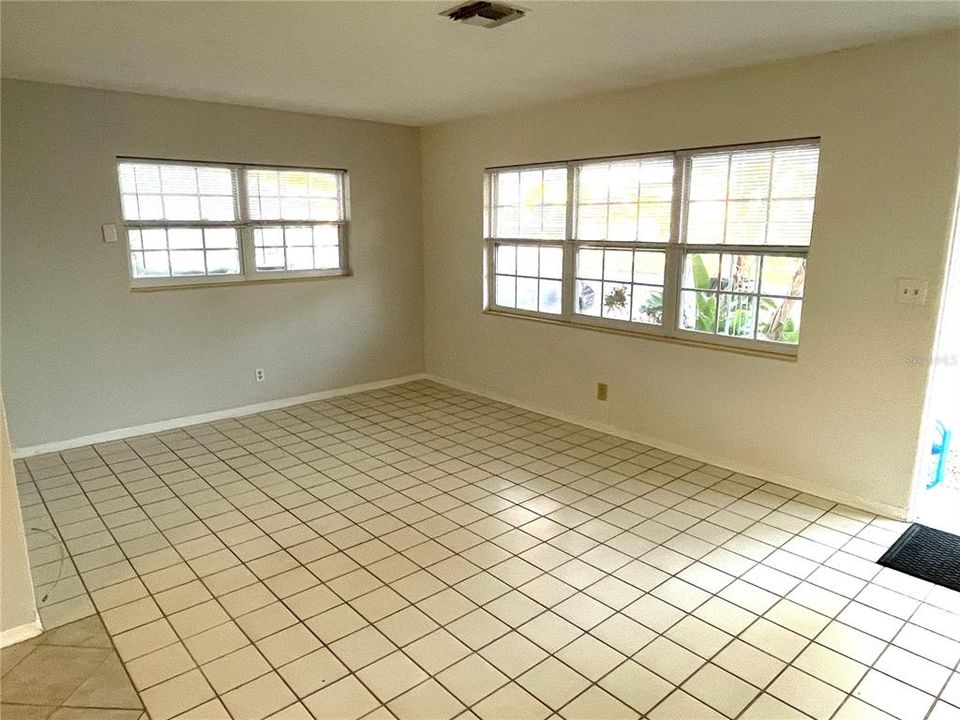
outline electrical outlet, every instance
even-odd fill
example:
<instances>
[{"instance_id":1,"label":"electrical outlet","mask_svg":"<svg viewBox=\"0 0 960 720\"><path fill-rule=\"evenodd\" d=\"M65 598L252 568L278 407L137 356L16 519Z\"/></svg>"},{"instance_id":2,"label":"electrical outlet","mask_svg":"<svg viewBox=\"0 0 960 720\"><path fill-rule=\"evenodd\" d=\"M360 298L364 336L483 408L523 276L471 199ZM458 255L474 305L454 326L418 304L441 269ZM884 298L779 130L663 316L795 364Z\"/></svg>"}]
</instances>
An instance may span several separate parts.
<instances>
[{"instance_id":1,"label":"electrical outlet","mask_svg":"<svg viewBox=\"0 0 960 720\"><path fill-rule=\"evenodd\" d=\"M605 383L597 383L597 400L603 401L607 401L608 397L608 385Z\"/></svg>"},{"instance_id":2,"label":"electrical outlet","mask_svg":"<svg viewBox=\"0 0 960 720\"><path fill-rule=\"evenodd\" d=\"M928 281L920 278L898 278L897 285L897 302L901 304L920 305L925 305L928 286Z\"/></svg>"},{"instance_id":3,"label":"electrical outlet","mask_svg":"<svg viewBox=\"0 0 960 720\"><path fill-rule=\"evenodd\" d=\"M255 370L255 374L256 382L263 382L265 378L264 370L259 368Z\"/></svg>"}]
</instances>

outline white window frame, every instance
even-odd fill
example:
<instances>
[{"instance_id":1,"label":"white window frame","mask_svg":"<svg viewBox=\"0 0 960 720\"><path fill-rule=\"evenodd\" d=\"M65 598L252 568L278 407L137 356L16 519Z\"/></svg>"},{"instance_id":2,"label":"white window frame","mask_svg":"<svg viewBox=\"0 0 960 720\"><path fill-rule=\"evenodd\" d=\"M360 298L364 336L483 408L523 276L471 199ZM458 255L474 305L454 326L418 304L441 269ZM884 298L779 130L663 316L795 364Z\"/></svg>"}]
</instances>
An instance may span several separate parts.
<instances>
[{"instance_id":1,"label":"white window frame","mask_svg":"<svg viewBox=\"0 0 960 720\"><path fill-rule=\"evenodd\" d=\"M581 159L567 161L491 167L484 172L484 312L526 318L658 339L666 339L700 345L792 358L798 355L800 345L756 339L746 339L684 329L679 326L684 260L687 254L705 254L716 253L764 256L787 256L808 258L815 224L816 210L811 228L811 242L806 245L789 245L687 244L685 236L691 161L693 157L707 153L799 146L820 146L820 137L776 141ZM591 162L657 158L672 157L674 170L669 241L664 243L576 239L577 190L580 167ZM660 251L665 253L662 324L658 325L585 315L574 312L577 251L582 248ZM566 230L564 240L496 237L496 176L503 171L567 167ZM496 305L495 254L497 244L563 245L562 311L557 315ZM806 301L806 290L801 300Z\"/></svg>"},{"instance_id":2,"label":"white window frame","mask_svg":"<svg viewBox=\"0 0 960 720\"><path fill-rule=\"evenodd\" d=\"M120 164L137 162L155 165L226 168L231 171L233 185L235 220L230 221L202 220L177 221L173 220L121 220L120 224L124 231L128 272L132 289L178 288L196 286L211 286L317 278L347 277L352 275L348 260L348 239L350 219L349 177L346 169L297 166L249 164L161 159L118 155L116 159L118 198L123 195L118 181ZM142 278L135 277L128 231L155 228L219 228L232 227L237 229L240 272L236 274L194 275ZM247 170L324 172L337 175L340 186L341 220L251 220L248 205ZM332 269L294 270L258 270L255 262L254 229L266 227L299 227L317 225L336 226L338 231L339 267Z\"/></svg>"}]
</instances>

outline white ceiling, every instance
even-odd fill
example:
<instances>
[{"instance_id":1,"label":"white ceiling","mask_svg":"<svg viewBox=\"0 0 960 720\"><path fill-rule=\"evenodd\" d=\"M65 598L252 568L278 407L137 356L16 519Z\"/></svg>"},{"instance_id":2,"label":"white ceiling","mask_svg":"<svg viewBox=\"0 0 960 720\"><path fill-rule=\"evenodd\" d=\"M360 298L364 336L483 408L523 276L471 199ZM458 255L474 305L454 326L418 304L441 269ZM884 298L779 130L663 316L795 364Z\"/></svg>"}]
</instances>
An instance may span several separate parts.
<instances>
[{"instance_id":1,"label":"white ceiling","mask_svg":"<svg viewBox=\"0 0 960 720\"><path fill-rule=\"evenodd\" d=\"M525 18L494 30L455 24L437 14L455 2L16 2L5 0L0 5L2 16L2 75L7 77L285 109L420 125L590 93L652 83L795 56L820 53L960 25L960 2L557 2L520 0L529 13Z\"/></svg>"}]
</instances>

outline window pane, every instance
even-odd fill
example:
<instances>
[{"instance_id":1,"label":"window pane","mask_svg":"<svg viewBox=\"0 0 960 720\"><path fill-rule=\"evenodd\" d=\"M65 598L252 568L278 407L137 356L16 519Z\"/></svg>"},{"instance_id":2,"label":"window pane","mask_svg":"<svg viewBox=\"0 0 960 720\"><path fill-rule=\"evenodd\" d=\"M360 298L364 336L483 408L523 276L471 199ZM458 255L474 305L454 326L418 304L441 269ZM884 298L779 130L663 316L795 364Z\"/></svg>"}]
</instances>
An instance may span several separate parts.
<instances>
[{"instance_id":1,"label":"window pane","mask_svg":"<svg viewBox=\"0 0 960 720\"><path fill-rule=\"evenodd\" d=\"M205 220L224 221L234 219L234 201L232 196L201 196L200 200L201 218Z\"/></svg>"},{"instance_id":2,"label":"window pane","mask_svg":"<svg viewBox=\"0 0 960 720\"><path fill-rule=\"evenodd\" d=\"M816 189L819 155L818 147L796 146L779 148L775 152L773 164L772 193L772 198L814 198Z\"/></svg>"},{"instance_id":3,"label":"window pane","mask_svg":"<svg viewBox=\"0 0 960 720\"><path fill-rule=\"evenodd\" d=\"M550 280L540 280L539 285L539 311L558 315L561 311L561 282Z\"/></svg>"},{"instance_id":4,"label":"window pane","mask_svg":"<svg viewBox=\"0 0 960 720\"><path fill-rule=\"evenodd\" d=\"M751 255L727 254L722 254L720 283L719 288L726 291L748 293L756 293L758 285L759 257Z\"/></svg>"},{"instance_id":5,"label":"window pane","mask_svg":"<svg viewBox=\"0 0 960 720\"><path fill-rule=\"evenodd\" d=\"M702 244L809 245L811 232L819 157L819 147L807 145L786 146L702 153L691 156L689 163L689 198L686 211L685 242Z\"/></svg>"},{"instance_id":6,"label":"window pane","mask_svg":"<svg viewBox=\"0 0 960 720\"><path fill-rule=\"evenodd\" d=\"M672 157L653 157L623 160L583 163L578 170L577 239L660 243L669 242L673 188L674 161Z\"/></svg>"},{"instance_id":7,"label":"window pane","mask_svg":"<svg viewBox=\"0 0 960 720\"><path fill-rule=\"evenodd\" d=\"M167 250L167 233L166 229L160 228L146 228L141 231L141 235L143 239L143 248L149 250Z\"/></svg>"},{"instance_id":8,"label":"window pane","mask_svg":"<svg viewBox=\"0 0 960 720\"><path fill-rule=\"evenodd\" d=\"M620 320L629 320L631 309L631 286L627 284L603 282L603 298L601 311L602 317Z\"/></svg>"},{"instance_id":9,"label":"window pane","mask_svg":"<svg viewBox=\"0 0 960 720\"><path fill-rule=\"evenodd\" d=\"M603 275L603 259L604 251L597 249L582 249L578 251L577 272L578 277L590 279L601 279Z\"/></svg>"},{"instance_id":10,"label":"window pane","mask_svg":"<svg viewBox=\"0 0 960 720\"><path fill-rule=\"evenodd\" d=\"M724 226L726 214L726 203L717 201L691 201L688 206L685 242L692 244L721 244L724 240Z\"/></svg>"},{"instance_id":11,"label":"window pane","mask_svg":"<svg viewBox=\"0 0 960 720\"><path fill-rule=\"evenodd\" d=\"M684 265L683 288L706 290L716 289L719 285L720 271L720 254L709 254L695 253L686 255Z\"/></svg>"},{"instance_id":12,"label":"window pane","mask_svg":"<svg viewBox=\"0 0 960 720\"><path fill-rule=\"evenodd\" d=\"M513 275L507 276L502 276L498 275L496 278L495 301L498 306L516 308L516 279Z\"/></svg>"},{"instance_id":13,"label":"window pane","mask_svg":"<svg viewBox=\"0 0 960 720\"><path fill-rule=\"evenodd\" d=\"M799 340L802 301L793 299L771 298L761 297L758 324L758 339L789 344L797 344Z\"/></svg>"},{"instance_id":14,"label":"window pane","mask_svg":"<svg viewBox=\"0 0 960 720\"><path fill-rule=\"evenodd\" d=\"M601 281L578 280L577 285L576 313L590 316L600 316L602 285Z\"/></svg>"},{"instance_id":15,"label":"window pane","mask_svg":"<svg viewBox=\"0 0 960 720\"><path fill-rule=\"evenodd\" d=\"M772 152L768 150L735 152L731 155L728 194L728 199L761 199L769 196L772 165Z\"/></svg>"},{"instance_id":16,"label":"window pane","mask_svg":"<svg viewBox=\"0 0 960 720\"><path fill-rule=\"evenodd\" d=\"M317 269L336 269L340 267L340 252L338 246L318 246L314 248L315 265Z\"/></svg>"},{"instance_id":17,"label":"window pane","mask_svg":"<svg viewBox=\"0 0 960 720\"><path fill-rule=\"evenodd\" d=\"M558 279L562 278L563 268L563 252L562 248L556 247L545 247L540 249L540 276L546 278L554 278Z\"/></svg>"},{"instance_id":18,"label":"window pane","mask_svg":"<svg viewBox=\"0 0 960 720\"><path fill-rule=\"evenodd\" d=\"M238 243L237 236L237 230L234 228L205 228L203 232L205 245L206 248L236 248Z\"/></svg>"},{"instance_id":19,"label":"window pane","mask_svg":"<svg viewBox=\"0 0 960 720\"><path fill-rule=\"evenodd\" d=\"M285 269L286 264L285 255L285 251L283 247L263 247L255 249L255 260L258 271L280 271Z\"/></svg>"},{"instance_id":20,"label":"window pane","mask_svg":"<svg viewBox=\"0 0 960 720\"><path fill-rule=\"evenodd\" d=\"M604 254L604 279L610 281L629 282L632 278L632 273L633 251L627 250L606 250Z\"/></svg>"},{"instance_id":21,"label":"window pane","mask_svg":"<svg viewBox=\"0 0 960 720\"><path fill-rule=\"evenodd\" d=\"M496 237L507 238L540 239L560 240L566 236L566 167L556 168L534 168L494 172L490 176L494 185L493 207L487 206L487 211L495 217L495 222L487 221L487 226L494 228Z\"/></svg>"},{"instance_id":22,"label":"window pane","mask_svg":"<svg viewBox=\"0 0 960 720\"><path fill-rule=\"evenodd\" d=\"M727 206L725 244L759 245L764 243L767 217L767 202L754 200L738 200L729 202Z\"/></svg>"},{"instance_id":23,"label":"window pane","mask_svg":"<svg viewBox=\"0 0 960 720\"><path fill-rule=\"evenodd\" d=\"M185 194L196 195L198 191L196 169L191 166L169 165L160 165L161 189L164 194Z\"/></svg>"},{"instance_id":24,"label":"window pane","mask_svg":"<svg viewBox=\"0 0 960 720\"><path fill-rule=\"evenodd\" d=\"M224 196L232 198L233 194L233 178L232 171L227 168L205 167L198 167L197 170L199 193L204 196Z\"/></svg>"},{"instance_id":25,"label":"window pane","mask_svg":"<svg viewBox=\"0 0 960 720\"><path fill-rule=\"evenodd\" d=\"M630 241L635 240L637 236L638 208L637 204L610 204L608 208L608 240Z\"/></svg>"},{"instance_id":26,"label":"window pane","mask_svg":"<svg viewBox=\"0 0 960 720\"><path fill-rule=\"evenodd\" d=\"M749 295L736 295L720 293L719 297L717 330L717 334L737 337L750 338L754 337L754 329L756 321L756 297Z\"/></svg>"},{"instance_id":27,"label":"window pane","mask_svg":"<svg viewBox=\"0 0 960 720\"><path fill-rule=\"evenodd\" d=\"M208 274L240 274L240 260L238 252L234 250L211 250L206 253L207 271Z\"/></svg>"},{"instance_id":28,"label":"window pane","mask_svg":"<svg viewBox=\"0 0 960 720\"><path fill-rule=\"evenodd\" d=\"M633 282L640 283L662 285L664 280L665 255L661 252L634 252L634 263Z\"/></svg>"},{"instance_id":29,"label":"window pane","mask_svg":"<svg viewBox=\"0 0 960 720\"><path fill-rule=\"evenodd\" d=\"M340 238L340 231L338 226L330 225L315 225L313 228L314 244L318 246L339 246Z\"/></svg>"},{"instance_id":30,"label":"window pane","mask_svg":"<svg viewBox=\"0 0 960 720\"><path fill-rule=\"evenodd\" d=\"M689 196L691 201L725 200L727 196L727 185L729 169L729 155L725 154L706 154L693 156L690 163Z\"/></svg>"},{"instance_id":31,"label":"window pane","mask_svg":"<svg viewBox=\"0 0 960 720\"><path fill-rule=\"evenodd\" d=\"M164 212L163 198L158 195L140 195L136 198L139 211L139 219L144 220L158 220L165 219ZM125 218L129 220L135 218Z\"/></svg>"},{"instance_id":32,"label":"window pane","mask_svg":"<svg viewBox=\"0 0 960 720\"><path fill-rule=\"evenodd\" d=\"M189 250L185 251L170 251L170 257L171 275L201 275L205 274L205 267L204 254L202 250Z\"/></svg>"},{"instance_id":33,"label":"window pane","mask_svg":"<svg viewBox=\"0 0 960 720\"><path fill-rule=\"evenodd\" d=\"M123 216L125 220L165 220L184 221L199 220L232 221L236 219L234 195L233 171L229 168L200 165L123 161L118 164L118 173L122 196Z\"/></svg>"},{"instance_id":34,"label":"window pane","mask_svg":"<svg viewBox=\"0 0 960 720\"><path fill-rule=\"evenodd\" d=\"M681 296L679 323L682 329L713 334L716 330L717 308L717 295L712 292L690 291L682 291Z\"/></svg>"},{"instance_id":35,"label":"window pane","mask_svg":"<svg viewBox=\"0 0 960 720\"><path fill-rule=\"evenodd\" d=\"M772 200L770 210L770 222L768 240L768 244L783 245L808 245L812 224L814 205L814 200L800 200Z\"/></svg>"},{"instance_id":36,"label":"window pane","mask_svg":"<svg viewBox=\"0 0 960 720\"><path fill-rule=\"evenodd\" d=\"M538 308L539 301L538 280L534 278L517 277L517 308L525 310L536 311Z\"/></svg>"},{"instance_id":37,"label":"window pane","mask_svg":"<svg viewBox=\"0 0 960 720\"><path fill-rule=\"evenodd\" d=\"M764 294L801 297L803 292L805 278L806 258L798 257L770 256L764 256L760 292Z\"/></svg>"},{"instance_id":38,"label":"window pane","mask_svg":"<svg viewBox=\"0 0 960 720\"><path fill-rule=\"evenodd\" d=\"M314 269L313 247L287 247L287 270L309 270Z\"/></svg>"},{"instance_id":39,"label":"window pane","mask_svg":"<svg viewBox=\"0 0 960 720\"><path fill-rule=\"evenodd\" d=\"M149 251L142 254L143 260L143 276L148 277L167 276L170 274L169 263L169 257L167 251Z\"/></svg>"},{"instance_id":40,"label":"window pane","mask_svg":"<svg viewBox=\"0 0 960 720\"><path fill-rule=\"evenodd\" d=\"M607 205L581 205L578 211L577 234L578 239L583 240L602 240L606 238L607 234Z\"/></svg>"},{"instance_id":41,"label":"window pane","mask_svg":"<svg viewBox=\"0 0 960 720\"><path fill-rule=\"evenodd\" d=\"M345 219L342 173L330 171L290 170L263 168L245 169L250 217L255 220L292 220L341 221Z\"/></svg>"},{"instance_id":42,"label":"window pane","mask_svg":"<svg viewBox=\"0 0 960 720\"><path fill-rule=\"evenodd\" d=\"M631 317L631 321L657 325L662 325L663 309L663 289L647 286L634 286L632 299L633 309Z\"/></svg>"},{"instance_id":43,"label":"window pane","mask_svg":"<svg viewBox=\"0 0 960 720\"><path fill-rule=\"evenodd\" d=\"M535 246L519 246L517 249L517 274L520 275L537 277L539 271L539 249Z\"/></svg>"},{"instance_id":44,"label":"window pane","mask_svg":"<svg viewBox=\"0 0 960 720\"><path fill-rule=\"evenodd\" d=\"M168 228L167 233L168 243L171 250L196 249L203 249L204 245L202 228Z\"/></svg>"},{"instance_id":45,"label":"window pane","mask_svg":"<svg viewBox=\"0 0 960 720\"><path fill-rule=\"evenodd\" d=\"M637 238L640 242L665 243L670 242L672 215L672 204L668 202L643 202L639 205L638 218L638 234Z\"/></svg>"},{"instance_id":46,"label":"window pane","mask_svg":"<svg viewBox=\"0 0 960 720\"><path fill-rule=\"evenodd\" d=\"M512 275L516 274L516 246L506 245L498 245L497 250L495 264L496 272L508 274Z\"/></svg>"}]
</instances>

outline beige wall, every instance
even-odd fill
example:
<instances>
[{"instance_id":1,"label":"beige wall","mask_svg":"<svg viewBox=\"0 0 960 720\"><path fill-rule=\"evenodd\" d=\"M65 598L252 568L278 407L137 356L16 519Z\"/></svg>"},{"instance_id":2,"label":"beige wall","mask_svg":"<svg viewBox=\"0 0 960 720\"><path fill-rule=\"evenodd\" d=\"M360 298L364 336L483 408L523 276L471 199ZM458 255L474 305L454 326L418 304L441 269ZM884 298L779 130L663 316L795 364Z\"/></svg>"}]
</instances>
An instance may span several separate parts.
<instances>
[{"instance_id":1,"label":"beige wall","mask_svg":"<svg viewBox=\"0 0 960 720\"><path fill-rule=\"evenodd\" d=\"M0 397L0 646L27 638L31 635L22 628L37 621L37 612L28 560L24 529L10 449L2 397ZM18 628L22 629L16 633L8 632Z\"/></svg>"},{"instance_id":2,"label":"beige wall","mask_svg":"<svg viewBox=\"0 0 960 720\"><path fill-rule=\"evenodd\" d=\"M2 84L2 308L3 384L14 448L52 442L104 431L416 373L423 370L423 315L419 175L419 131L415 128L292 113L4 80ZM119 221L120 211L115 166L116 155L347 168L350 173L353 222L350 231L351 278L144 293L130 292L123 243L103 244L99 226ZM266 382L254 382L254 369L265 368Z\"/></svg>"},{"instance_id":3,"label":"beige wall","mask_svg":"<svg viewBox=\"0 0 960 720\"><path fill-rule=\"evenodd\" d=\"M889 511L902 511L907 505L927 371L908 360L931 352L936 306L957 178L960 110L960 35L954 33L859 49L431 127L422 134L427 372L531 406L582 420L831 497ZM482 314L481 181L486 166L802 137L821 136L821 169L799 361L787 362ZM898 276L930 278L932 299L925 308L895 304L894 287ZM596 381L609 382L610 400L603 404L594 399Z\"/></svg>"}]
</instances>

